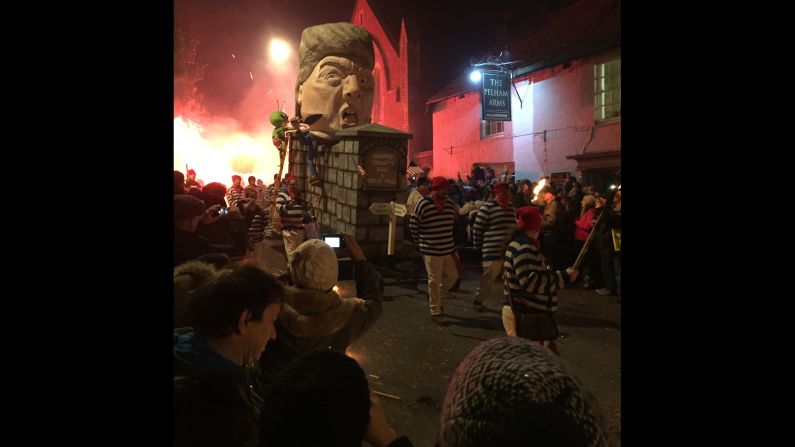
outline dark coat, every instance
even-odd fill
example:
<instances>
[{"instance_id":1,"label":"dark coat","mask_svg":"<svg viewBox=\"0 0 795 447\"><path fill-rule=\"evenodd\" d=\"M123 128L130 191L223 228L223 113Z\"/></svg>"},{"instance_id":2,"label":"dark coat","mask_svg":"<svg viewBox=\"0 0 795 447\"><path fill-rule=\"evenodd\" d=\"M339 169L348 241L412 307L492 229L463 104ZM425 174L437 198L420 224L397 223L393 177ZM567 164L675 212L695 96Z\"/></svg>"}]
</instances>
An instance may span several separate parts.
<instances>
[{"instance_id":1,"label":"dark coat","mask_svg":"<svg viewBox=\"0 0 795 447\"><path fill-rule=\"evenodd\" d=\"M197 337L190 328L183 328L174 331L174 428L174 446L238 447L251 442L257 437L258 421L262 399L252 388L251 369L246 369L227 360L212 351Z\"/></svg>"},{"instance_id":2,"label":"dark coat","mask_svg":"<svg viewBox=\"0 0 795 447\"><path fill-rule=\"evenodd\" d=\"M187 261L195 259L203 255L217 251L211 246L209 242L198 235L198 234L179 229L174 229L174 265L175 267Z\"/></svg>"}]
</instances>

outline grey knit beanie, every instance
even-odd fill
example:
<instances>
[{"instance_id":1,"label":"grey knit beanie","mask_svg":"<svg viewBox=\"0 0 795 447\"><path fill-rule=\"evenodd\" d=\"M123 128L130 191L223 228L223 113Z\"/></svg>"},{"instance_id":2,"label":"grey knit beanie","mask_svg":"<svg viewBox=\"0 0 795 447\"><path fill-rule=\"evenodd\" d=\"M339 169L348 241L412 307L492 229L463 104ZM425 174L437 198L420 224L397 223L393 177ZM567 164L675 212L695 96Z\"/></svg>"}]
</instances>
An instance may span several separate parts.
<instances>
[{"instance_id":1,"label":"grey knit beanie","mask_svg":"<svg viewBox=\"0 0 795 447\"><path fill-rule=\"evenodd\" d=\"M592 396L580 388L579 382L544 348L533 342L517 337L504 337L480 343L461 363L452 377L443 405L438 435L440 447L513 446L608 446L603 419Z\"/></svg>"},{"instance_id":2,"label":"grey knit beanie","mask_svg":"<svg viewBox=\"0 0 795 447\"><path fill-rule=\"evenodd\" d=\"M325 292L331 290L338 280L339 265L338 260L333 248L320 239L309 239L298 246L293 254L290 271L295 285L302 288L313 289Z\"/></svg>"}]
</instances>

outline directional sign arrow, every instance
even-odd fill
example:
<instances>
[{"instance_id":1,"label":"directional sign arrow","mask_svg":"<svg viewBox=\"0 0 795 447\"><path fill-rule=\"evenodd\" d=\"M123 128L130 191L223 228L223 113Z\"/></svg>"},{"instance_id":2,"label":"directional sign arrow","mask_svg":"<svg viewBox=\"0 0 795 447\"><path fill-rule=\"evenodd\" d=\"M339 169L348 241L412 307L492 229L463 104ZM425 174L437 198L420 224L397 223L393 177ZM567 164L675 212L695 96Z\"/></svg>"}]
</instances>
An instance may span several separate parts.
<instances>
[{"instance_id":1,"label":"directional sign arrow","mask_svg":"<svg viewBox=\"0 0 795 447\"><path fill-rule=\"evenodd\" d=\"M397 216L402 217L406 215L407 209L406 205L400 204L395 204L394 207L394 214Z\"/></svg>"},{"instance_id":2,"label":"directional sign arrow","mask_svg":"<svg viewBox=\"0 0 795 447\"><path fill-rule=\"evenodd\" d=\"M374 214L390 214L391 203L373 203L369 208L370 211Z\"/></svg>"}]
</instances>

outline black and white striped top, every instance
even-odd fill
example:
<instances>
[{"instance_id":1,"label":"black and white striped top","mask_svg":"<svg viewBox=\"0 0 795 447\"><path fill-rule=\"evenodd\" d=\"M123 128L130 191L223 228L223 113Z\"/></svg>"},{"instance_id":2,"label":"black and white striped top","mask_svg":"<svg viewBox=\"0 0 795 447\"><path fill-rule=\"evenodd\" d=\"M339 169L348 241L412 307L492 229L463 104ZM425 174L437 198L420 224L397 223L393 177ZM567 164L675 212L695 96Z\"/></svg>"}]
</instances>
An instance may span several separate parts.
<instances>
[{"instance_id":1,"label":"black and white striped top","mask_svg":"<svg viewBox=\"0 0 795 447\"><path fill-rule=\"evenodd\" d=\"M270 198L269 193L267 187L263 186L258 186L255 188L257 192L257 197L256 202L259 207L263 209L270 207Z\"/></svg>"},{"instance_id":2,"label":"black and white striped top","mask_svg":"<svg viewBox=\"0 0 795 447\"><path fill-rule=\"evenodd\" d=\"M230 207L234 207L238 205L238 201L245 198L244 187L237 191L233 185L227 192L226 199Z\"/></svg>"},{"instance_id":3,"label":"black and white striped top","mask_svg":"<svg viewBox=\"0 0 795 447\"><path fill-rule=\"evenodd\" d=\"M445 197L445 204L442 212L438 211L430 195L417 202L410 221L410 228L413 239L417 242L419 252L424 255L439 256L450 254L456 250L453 237L453 225L458 212L458 208L449 197Z\"/></svg>"},{"instance_id":4,"label":"black and white striped top","mask_svg":"<svg viewBox=\"0 0 795 447\"><path fill-rule=\"evenodd\" d=\"M265 227L265 218L262 214L263 211L258 210L256 214L253 218L250 226L248 230L248 234L251 241L255 242L259 242L264 239Z\"/></svg>"},{"instance_id":5,"label":"black and white striped top","mask_svg":"<svg viewBox=\"0 0 795 447\"><path fill-rule=\"evenodd\" d=\"M282 224L283 229L304 229L303 220L304 216L307 211L307 208L305 200L293 205L289 205L291 198L286 192L280 192L276 202L276 209L279 214Z\"/></svg>"},{"instance_id":6,"label":"black and white striped top","mask_svg":"<svg viewBox=\"0 0 795 447\"><path fill-rule=\"evenodd\" d=\"M562 272L557 272L547 269L540 251L527 235L522 233L513 240L506 249L504 265L504 275L505 293L510 296L511 306L514 312L526 313L528 308L537 310L553 312L557 310L557 291L565 286Z\"/></svg>"},{"instance_id":7,"label":"black and white striped top","mask_svg":"<svg viewBox=\"0 0 795 447\"><path fill-rule=\"evenodd\" d=\"M473 243L476 248L482 250L482 261L498 260L502 259L502 248L506 238L516 226L516 217L515 208L511 204L508 209L503 209L496 200L490 200L479 208L475 217L473 228Z\"/></svg>"}]
</instances>

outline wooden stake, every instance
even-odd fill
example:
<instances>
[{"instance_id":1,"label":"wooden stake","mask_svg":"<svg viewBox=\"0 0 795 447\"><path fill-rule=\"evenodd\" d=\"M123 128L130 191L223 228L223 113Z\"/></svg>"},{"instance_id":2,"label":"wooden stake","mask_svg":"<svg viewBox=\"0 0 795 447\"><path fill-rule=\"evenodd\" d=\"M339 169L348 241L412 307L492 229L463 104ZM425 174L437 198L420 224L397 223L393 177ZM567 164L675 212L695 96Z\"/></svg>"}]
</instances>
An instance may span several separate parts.
<instances>
[{"instance_id":1,"label":"wooden stake","mask_svg":"<svg viewBox=\"0 0 795 447\"><path fill-rule=\"evenodd\" d=\"M377 395L380 396L395 400L400 401L401 401L401 398L400 397L388 394L373 390L372 392Z\"/></svg>"},{"instance_id":2,"label":"wooden stake","mask_svg":"<svg viewBox=\"0 0 795 447\"><path fill-rule=\"evenodd\" d=\"M396 218L394 210L395 206L395 202L391 200L390 205L389 222L388 245L388 255L394 255L395 236Z\"/></svg>"}]
</instances>

